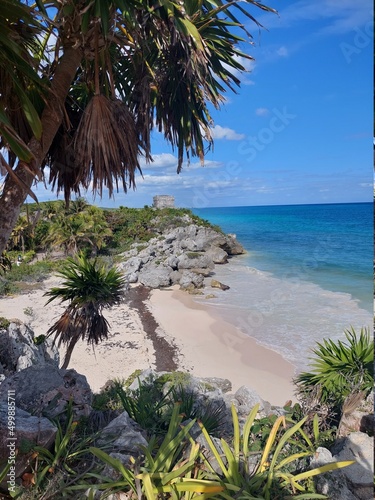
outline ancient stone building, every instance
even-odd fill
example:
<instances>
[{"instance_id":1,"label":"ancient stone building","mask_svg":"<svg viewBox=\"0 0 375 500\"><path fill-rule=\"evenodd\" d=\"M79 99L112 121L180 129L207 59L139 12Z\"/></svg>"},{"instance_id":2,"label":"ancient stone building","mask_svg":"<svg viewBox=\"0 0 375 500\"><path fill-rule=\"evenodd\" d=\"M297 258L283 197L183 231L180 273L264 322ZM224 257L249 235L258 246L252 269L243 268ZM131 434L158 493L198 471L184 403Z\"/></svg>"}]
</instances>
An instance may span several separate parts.
<instances>
[{"instance_id":1,"label":"ancient stone building","mask_svg":"<svg viewBox=\"0 0 375 500\"><path fill-rule=\"evenodd\" d=\"M169 195L157 195L153 197L153 207L156 208L173 208L174 206L174 197Z\"/></svg>"}]
</instances>

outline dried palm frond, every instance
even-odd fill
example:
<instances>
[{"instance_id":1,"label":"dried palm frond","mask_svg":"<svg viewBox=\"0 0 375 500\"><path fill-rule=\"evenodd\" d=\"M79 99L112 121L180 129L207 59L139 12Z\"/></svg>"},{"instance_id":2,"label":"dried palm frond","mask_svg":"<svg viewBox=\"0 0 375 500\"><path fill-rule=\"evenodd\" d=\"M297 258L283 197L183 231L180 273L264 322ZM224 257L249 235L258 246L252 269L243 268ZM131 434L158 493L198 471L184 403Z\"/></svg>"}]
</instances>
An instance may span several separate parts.
<instances>
[{"instance_id":1,"label":"dried palm frond","mask_svg":"<svg viewBox=\"0 0 375 500\"><path fill-rule=\"evenodd\" d=\"M120 179L126 193L128 187L135 187L135 170L141 171L138 160L139 148L138 140L134 118L125 104L118 100L112 101L101 95L95 95L88 104L84 111L73 142L75 161L78 166L78 175L77 180L86 190L91 186L94 193L98 192L101 197L103 186L107 187L111 198L115 187L118 191L118 183Z\"/></svg>"}]
</instances>

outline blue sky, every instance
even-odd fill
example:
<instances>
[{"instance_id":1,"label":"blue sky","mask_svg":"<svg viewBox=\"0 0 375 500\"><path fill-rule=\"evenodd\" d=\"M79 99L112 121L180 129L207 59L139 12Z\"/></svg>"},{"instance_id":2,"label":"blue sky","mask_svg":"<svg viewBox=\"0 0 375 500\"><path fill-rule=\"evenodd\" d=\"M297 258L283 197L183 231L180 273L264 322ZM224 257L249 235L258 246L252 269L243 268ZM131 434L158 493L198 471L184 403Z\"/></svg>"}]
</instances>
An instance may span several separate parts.
<instances>
[{"instance_id":1,"label":"blue sky","mask_svg":"<svg viewBox=\"0 0 375 500\"><path fill-rule=\"evenodd\" d=\"M254 37L255 45L243 48L255 58L255 62L244 61L250 71L241 77L243 83L237 95L228 92L227 101L220 111L213 111L215 148L207 154L204 168L194 159L178 176L176 154L158 132L153 135L153 164L142 166L144 177L138 176L136 191L116 194L114 200L96 198L95 203L104 207L117 206L141 207L146 204L151 205L153 194L174 194L177 206L195 208L215 206L269 205L352 202L372 201L373 191L373 107L372 2L368 0L302 0L292 1L270 0L263 2L279 11L279 16L253 9L252 14L268 29L259 31L254 25L247 25ZM41 184L34 190L40 200L56 199L55 195L47 193Z\"/></svg>"}]
</instances>

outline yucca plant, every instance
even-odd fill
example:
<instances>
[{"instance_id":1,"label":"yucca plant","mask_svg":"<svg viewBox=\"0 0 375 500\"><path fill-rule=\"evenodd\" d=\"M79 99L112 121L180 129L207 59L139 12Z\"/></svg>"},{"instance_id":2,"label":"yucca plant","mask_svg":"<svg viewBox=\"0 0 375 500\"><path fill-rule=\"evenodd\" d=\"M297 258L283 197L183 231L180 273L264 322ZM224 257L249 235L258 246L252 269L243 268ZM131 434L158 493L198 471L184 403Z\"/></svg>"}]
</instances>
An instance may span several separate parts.
<instances>
[{"instance_id":1,"label":"yucca plant","mask_svg":"<svg viewBox=\"0 0 375 500\"><path fill-rule=\"evenodd\" d=\"M58 341L58 346L66 344L67 348L62 368L67 368L74 348L80 338L93 346L108 337L109 324L102 312L103 308L119 304L123 298L126 284L125 278L114 268L108 269L104 264L100 264L96 259L91 262L85 255L81 255L75 260L69 258L65 267L59 274L64 280L60 286L53 288L44 294L50 297L46 304L58 299L62 302L70 302L60 319L47 331L47 336L55 335L54 342Z\"/></svg>"},{"instance_id":2,"label":"yucca plant","mask_svg":"<svg viewBox=\"0 0 375 500\"><path fill-rule=\"evenodd\" d=\"M295 381L300 393L308 393L317 389L322 402L329 402L333 405L341 407L345 399L354 392L363 392L367 394L373 389L374 361L373 341L368 328L362 328L359 334L352 328L345 331L346 342L339 341L335 342L329 339L317 344L317 348L312 351L316 356L310 360L311 371L299 374Z\"/></svg>"}]
</instances>

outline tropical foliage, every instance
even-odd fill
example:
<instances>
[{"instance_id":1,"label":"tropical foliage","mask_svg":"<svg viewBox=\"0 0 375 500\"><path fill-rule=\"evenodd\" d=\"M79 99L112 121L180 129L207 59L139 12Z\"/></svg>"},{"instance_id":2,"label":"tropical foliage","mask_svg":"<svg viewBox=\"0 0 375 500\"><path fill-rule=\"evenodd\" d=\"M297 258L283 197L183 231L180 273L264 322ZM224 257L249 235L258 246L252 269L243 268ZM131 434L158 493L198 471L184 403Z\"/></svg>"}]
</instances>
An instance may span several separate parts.
<instances>
[{"instance_id":1,"label":"tropical foliage","mask_svg":"<svg viewBox=\"0 0 375 500\"><path fill-rule=\"evenodd\" d=\"M177 172L181 170L185 157L198 156L203 163L205 151L212 143L210 106L219 107L227 90L234 91L240 82L237 75L244 70L243 60L252 58L239 48L243 41L253 41L246 24L260 27L253 14L254 9L271 12L276 11L254 0L245 0L242 4L225 0L209 0L173 2L169 0L68 0L63 3L57 0L38 0L31 8L21 0L3 0L0 18L0 97L0 146L8 149L8 158L1 156L2 173L7 173L0 198L0 253L4 249L26 196L31 193L32 181L44 178L69 201L71 193L77 194L89 188L100 195L107 188L110 196L121 186L126 190L135 186L135 174L140 171L139 155L152 162L150 137L153 127L163 133L166 140L177 149Z\"/></svg>"},{"instance_id":2,"label":"tropical foliage","mask_svg":"<svg viewBox=\"0 0 375 500\"><path fill-rule=\"evenodd\" d=\"M108 337L109 325L102 313L103 308L118 304L122 301L126 283L125 278L114 268L109 269L104 265L95 260L91 262L85 256L81 255L76 260L69 258L60 275L64 280L61 285L50 289L45 295L50 297L47 304L56 299L69 304L60 318L47 332L48 336L55 335L54 341L58 340L58 346L65 344L67 348L62 368L66 368L69 363L73 349L80 338L93 346Z\"/></svg>"},{"instance_id":3,"label":"tropical foliage","mask_svg":"<svg viewBox=\"0 0 375 500\"><path fill-rule=\"evenodd\" d=\"M300 393L307 393L318 390L320 401L329 402L335 406L341 407L344 401L350 394L363 391L366 395L373 390L374 362L374 350L373 341L368 328L362 328L359 334L353 328L345 331L346 342L339 341L335 342L329 339L319 343L317 348L313 350L315 356L311 361L311 371L299 374L296 380Z\"/></svg>"},{"instance_id":4,"label":"tropical foliage","mask_svg":"<svg viewBox=\"0 0 375 500\"><path fill-rule=\"evenodd\" d=\"M69 408L65 425L58 424L58 435L52 452L35 446L29 484L29 495L35 491L39 498L82 498L83 491L88 498L104 498L112 493L125 493L128 499L165 499L190 500L194 498L208 499L212 498L231 499L266 500L294 498L299 499L323 499L327 497L315 493L312 479L317 475L350 465L354 462L335 462L311 470L306 467L308 457L314 454L315 446L303 431L304 420L287 423L285 417L277 417L269 436L256 455L249 450L255 436L252 431L259 407L254 407L241 430L236 410L232 406L233 440L220 440L221 450L201 423L201 430L206 442L206 451L190 436L195 420L183 422L180 405L176 404L171 415L166 435L160 442L150 439L147 447L140 447L140 453L132 456L127 464L108 454L108 450L95 446L95 436L80 436L77 432L78 428ZM93 460L87 459L90 453ZM212 468L215 460L216 468Z\"/></svg>"}]
</instances>

